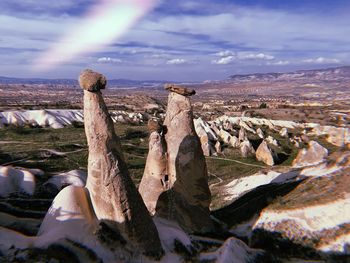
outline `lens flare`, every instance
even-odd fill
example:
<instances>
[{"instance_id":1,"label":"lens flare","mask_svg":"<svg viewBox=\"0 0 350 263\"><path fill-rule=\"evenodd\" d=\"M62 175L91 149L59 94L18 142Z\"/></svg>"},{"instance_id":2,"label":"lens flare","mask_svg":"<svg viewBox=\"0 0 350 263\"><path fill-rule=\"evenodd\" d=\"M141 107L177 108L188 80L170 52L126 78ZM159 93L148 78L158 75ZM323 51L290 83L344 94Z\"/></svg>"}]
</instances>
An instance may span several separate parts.
<instances>
[{"instance_id":1,"label":"lens flare","mask_svg":"<svg viewBox=\"0 0 350 263\"><path fill-rule=\"evenodd\" d=\"M128 31L136 22L150 11L155 5L158 0L105 0L93 6L86 16L66 34L63 38L46 51L34 64L34 69L39 70L48 70L58 65L72 60L79 55L90 52L99 50L104 46L112 43Z\"/></svg>"}]
</instances>

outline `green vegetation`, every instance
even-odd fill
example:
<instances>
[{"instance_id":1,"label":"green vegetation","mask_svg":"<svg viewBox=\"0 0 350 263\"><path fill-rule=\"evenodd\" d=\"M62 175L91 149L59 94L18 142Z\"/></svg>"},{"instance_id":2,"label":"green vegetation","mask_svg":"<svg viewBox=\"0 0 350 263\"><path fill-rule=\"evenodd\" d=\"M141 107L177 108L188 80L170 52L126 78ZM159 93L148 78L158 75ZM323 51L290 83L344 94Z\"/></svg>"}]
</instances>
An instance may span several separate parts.
<instances>
[{"instance_id":1,"label":"green vegetation","mask_svg":"<svg viewBox=\"0 0 350 263\"><path fill-rule=\"evenodd\" d=\"M68 171L75 169L86 169L88 156L87 144L83 125L74 125L60 129L21 127L7 127L0 130L0 164L10 164L30 168L38 168L43 170L46 176L50 176L54 173ZM143 173L147 153L148 149L147 130L146 126L139 126L123 124L115 125L115 130L122 140L122 145L131 176L138 183ZM49 151L70 152L63 156L57 156Z\"/></svg>"}]
</instances>

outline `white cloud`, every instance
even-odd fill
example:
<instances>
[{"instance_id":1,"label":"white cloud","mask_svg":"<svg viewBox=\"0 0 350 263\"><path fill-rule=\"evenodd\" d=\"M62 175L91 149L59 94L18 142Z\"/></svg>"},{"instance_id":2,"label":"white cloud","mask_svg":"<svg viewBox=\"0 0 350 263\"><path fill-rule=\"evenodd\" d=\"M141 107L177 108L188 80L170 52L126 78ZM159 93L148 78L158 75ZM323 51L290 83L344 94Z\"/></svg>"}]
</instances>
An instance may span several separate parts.
<instances>
[{"instance_id":1,"label":"white cloud","mask_svg":"<svg viewBox=\"0 0 350 263\"><path fill-rule=\"evenodd\" d=\"M215 64L224 65L232 63L235 59L235 57L233 56L226 56L228 57L223 57L219 59L215 60L212 60L212 64Z\"/></svg>"},{"instance_id":2,"label":"white cloud","mask_svg":"<svg viewBox=\"0 0 350 263\"><path fill-rule=\"evenodd\" d=\"M244 60L272 60L276 58L274 56L262 53L254 54L256 53L253 53L249 54L239 54L238 57L239 59Z\"/></svg>"},{"instance_id":3,"label":"white cloud","mask_svg":"<svg viewBox=\"0 0 350 263\"><path fill-rule=\"evenodd\" d=\"M234 52L227 50L223 51L220 51L220 52L213 54L220 57L234 56L235 54Z\"/></svg>"},{"instance_id":4,"label":"white cloud","mask_svg":"<svg viewBox=\"0 0 350 263\"><path fill-rule=\"evenodd\" d=\"M290 61L286 60L278 60L280 61L271 62L267 62L267 65L289 65L290 63Z\"/></svg>"},{"instance_id":5,"label":"white cloud","mask_svg":"<svg viewBox=\"0 0 350 263\"><path fill-rule=\"evenodd\" d=\"M99 63L121 63L122 61L121 59L108 57L100 57L102 58L98 58L97 61Z\"/></svg>"},{"instance_id":6,"label":"white cloud","mask_svg":"<svg viewBox=\"0 0 350 263\"><path fill-rule=\"evenodd\" d=\"M341 61L339 59L331 58L320 57L316 58L312 58L303 60L302 62L306 63L319 64L339 64Z\"/></svg>"},{"instance_id":7,"label":"white cloud","mask_svg":"<svg viewBox=\"0 0 350 263\"><path fill-rule=\"evenodd\" d=\"M174 65L185 64L188 62L184 59L180 58L177 58L169 60L166 62L166 64L170 65Z\"/></svg>"}]
</instances>

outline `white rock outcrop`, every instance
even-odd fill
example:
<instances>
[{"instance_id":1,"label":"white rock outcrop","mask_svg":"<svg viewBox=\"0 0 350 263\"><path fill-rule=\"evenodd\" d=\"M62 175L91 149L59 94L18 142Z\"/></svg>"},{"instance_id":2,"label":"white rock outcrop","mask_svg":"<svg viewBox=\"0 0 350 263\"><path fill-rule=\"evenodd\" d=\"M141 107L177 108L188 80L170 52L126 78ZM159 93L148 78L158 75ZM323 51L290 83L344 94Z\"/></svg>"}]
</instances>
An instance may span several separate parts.
<instances>
[{"instance_id":1,"label":"white rock outcrop","mask_svg":"<svg viewBox=\"0 0 350 263\"><path fill-rule=\"evenodd\" d=\"M299 167L315 165L320 163L323 162L328 155L328 150L315 141L310 141L307 149L305 148L300 150L296 158L294 159L293 164L294 167Z\"/></svg>"},{"instance_id":2,"label":"white rock outcrop","mask_svg":"<svg viewBox=\"0 0 350 263\"><path fill-rule=\"evenodd\" d=\"M270 166L276 165L275 164L275 162L277 158L273 151L271 150L265 140L259 146L256 152L256 159L259 161L261 161Z\"/></svg>"},{"instance_id":3,"label":"white rock outcrop","mask_svg":"<svg viewBox=\"0 0 350 263\"><path fill-rule=\"evenodd\" d=\"M25 193L29 195L33 195L35 191L36 185L36 180L35 176L44 174L41 170L27 169L19 167L0 166L0 197L6 197L13 193L17 193L21 192Z\"/></svg>"}]
</instances>

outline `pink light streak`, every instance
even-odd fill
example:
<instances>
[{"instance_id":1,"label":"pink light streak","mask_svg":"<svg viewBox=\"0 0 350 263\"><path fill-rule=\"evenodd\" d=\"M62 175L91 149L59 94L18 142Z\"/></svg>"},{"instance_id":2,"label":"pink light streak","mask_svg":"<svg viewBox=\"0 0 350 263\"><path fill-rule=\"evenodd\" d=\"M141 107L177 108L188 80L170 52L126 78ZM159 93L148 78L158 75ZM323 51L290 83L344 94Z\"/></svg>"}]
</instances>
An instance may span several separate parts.
<instances>
[{"instance_id":1,"label":"pink light streak","mask_svg":"<svg viewBox=\"0 0 350 263\"><path fill-rule=\"evenodd\" d=\"M122 36L141 18L153 9L158 0L104 0L92 7L86 16L82 18L81 22L71 28L63 37L36 60L34 64L34 69L40 71L51 69L58 65L72 60L79 55L100 50L103 47L114 42Z\"/></svg>"}]
</instances>

